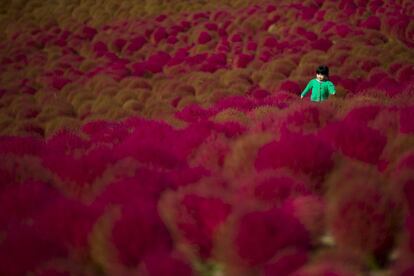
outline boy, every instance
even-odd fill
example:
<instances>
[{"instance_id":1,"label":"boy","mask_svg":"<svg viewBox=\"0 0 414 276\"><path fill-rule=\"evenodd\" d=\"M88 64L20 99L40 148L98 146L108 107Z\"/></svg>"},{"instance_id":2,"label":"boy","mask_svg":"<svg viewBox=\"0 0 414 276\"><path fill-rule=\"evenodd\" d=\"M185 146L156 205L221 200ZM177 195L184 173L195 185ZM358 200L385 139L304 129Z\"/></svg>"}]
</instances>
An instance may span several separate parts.
<instances>
[{"instance_id":1,"label":"boy","mask_svg":"<svg viewBox=\"0 0 414 276\"><path fill-rule=\"evenodd\" d=\"M310 89L312 89L311 100L315 102L320 102L325 100L331 95L335 95L336 92L334 84L328 80L329 74L329 70L328 66L322 65L316 69L316 78L311 80L301 94L301 100L308 93Z\"/></svg>"}]
</instances>

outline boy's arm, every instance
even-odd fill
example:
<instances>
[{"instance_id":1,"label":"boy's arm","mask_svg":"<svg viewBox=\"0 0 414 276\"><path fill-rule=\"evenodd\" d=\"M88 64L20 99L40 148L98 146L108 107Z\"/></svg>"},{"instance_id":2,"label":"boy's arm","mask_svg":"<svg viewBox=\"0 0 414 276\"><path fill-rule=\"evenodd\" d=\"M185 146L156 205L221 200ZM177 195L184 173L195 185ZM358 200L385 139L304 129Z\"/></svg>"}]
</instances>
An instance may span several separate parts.
<instances>
[{"instance_id":1,"label":"boy's arm","mask_svg":"<svg viewBox=\"0 0 414 276\"><path fill-rule=\"evenodd\" d=\"M336 92L334 84L331 82L329 82L328 85L328 90L329 94L334 95L336 94Z\"/></svg>"},{"instance_id":2,"label":"boy's arm","mask_svg":"<svg viewBox=\"0 0 414 276\"><path fill-rule=\"evenodd\" d=\"M308 93L312 86L312 80L310 81L309 82L301 94L301 98L302 98Z\"/></svg>"}]
</instances>

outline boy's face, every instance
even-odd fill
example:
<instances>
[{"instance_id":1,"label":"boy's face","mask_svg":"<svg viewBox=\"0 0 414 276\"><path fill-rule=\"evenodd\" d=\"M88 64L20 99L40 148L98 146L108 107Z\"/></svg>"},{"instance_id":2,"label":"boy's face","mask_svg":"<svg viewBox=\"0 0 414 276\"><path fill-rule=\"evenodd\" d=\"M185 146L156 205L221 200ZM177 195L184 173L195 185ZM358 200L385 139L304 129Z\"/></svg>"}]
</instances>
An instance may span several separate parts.
<instances>
[{"instance_id":1,"label":"boy's face","mask_svg":"<svg viewBox=\"0 0 414 276\"><path fill-rule=\"evenodd\" d=\"M325 80L326 76L325 78L325 75L320 74L316 74L316 76L317 80L321 81Z\"/></svg>"}]
</instances>

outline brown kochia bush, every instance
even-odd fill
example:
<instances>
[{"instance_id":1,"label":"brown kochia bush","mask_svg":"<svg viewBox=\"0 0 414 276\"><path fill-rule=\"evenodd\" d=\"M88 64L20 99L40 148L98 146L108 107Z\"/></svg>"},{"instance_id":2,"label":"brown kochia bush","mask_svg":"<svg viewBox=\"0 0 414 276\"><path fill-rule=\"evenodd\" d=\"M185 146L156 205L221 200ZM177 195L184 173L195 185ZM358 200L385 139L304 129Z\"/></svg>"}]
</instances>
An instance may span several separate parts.
<instances>
[{"instance_id":1,"label":"brown kochia bush","mask_svg":"<svg viewBox=\"0 0 414 276\"><path fill-rule=\"evenodd\" d=\"M68 130L76 131L80 129L81 122L79 119L65 116L61 116L53 118L52 118L45 123L44 132L44 134L46 137L51 135L57 132L57 131L65 129Z\"/></svg>"},{"instance_id":2,"label":"brown kochia bush","mask_svg":"<svg viewBox=\"0 0 414 276\"><path fill-rule=\"evenodd\" d=\"M246 126L251 122L245 113L234 108L228 108L223 110L216 114L212 120L215 122L221 123L228 122L237 122L241 124Z\"/></svg>"},{"instance_id":3,"label":"brown kochia bush","mask_svg":"<svg viewBox=\"0 0 414 276\"><path fill-rule=\"evenodd\" d=\"M257 153L258 149L268 142L272 139L272 134L263 133L261 134L248 134L241 137L231 145L231 152L227 156L224 163L224 170L227 175L234 177L240 177L243 175L249 175L254 169L254 163L253 161Z\"/></svg>"},{"instance_id":4,"label":"brown kochia bush","mask_svg":"<svg viewBox=\"0 0 414 276\"><path fill-rule=\"evenodd\" d=\"M56 117L62 116L73 117L75 116L75 111L73 106L67 101L63 99L57 98L56 99L52 99L42 104L42 110L36 117L37 120L42 123L45 123L55 118Z\"/></svg>"}]
</instances>

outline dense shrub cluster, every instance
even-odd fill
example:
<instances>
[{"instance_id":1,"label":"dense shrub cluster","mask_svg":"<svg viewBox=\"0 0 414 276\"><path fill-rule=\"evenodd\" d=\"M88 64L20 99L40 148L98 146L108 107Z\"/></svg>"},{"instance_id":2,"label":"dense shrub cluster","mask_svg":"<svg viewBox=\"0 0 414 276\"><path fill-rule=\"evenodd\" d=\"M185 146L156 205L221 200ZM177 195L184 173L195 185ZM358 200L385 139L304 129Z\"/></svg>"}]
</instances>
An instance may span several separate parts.
<instances>
[{"instance_id":1,"label":"dense shrub cluster","mask_svg":"<svg viewBox=\"0 0 414 276\"><path fill-rule=\"evenodd\" d=\"M414 6L412 1L319 1L219 0L209 1L68 1L11 0L0 5L0 275L343 275L410 275L414 273L414 111ZM312 103L298 96L320 64L328 64L338 94L322 103Z\"/></svg>"}]
</instances>

